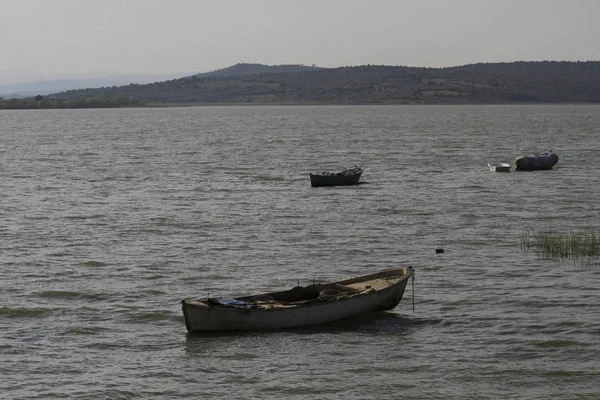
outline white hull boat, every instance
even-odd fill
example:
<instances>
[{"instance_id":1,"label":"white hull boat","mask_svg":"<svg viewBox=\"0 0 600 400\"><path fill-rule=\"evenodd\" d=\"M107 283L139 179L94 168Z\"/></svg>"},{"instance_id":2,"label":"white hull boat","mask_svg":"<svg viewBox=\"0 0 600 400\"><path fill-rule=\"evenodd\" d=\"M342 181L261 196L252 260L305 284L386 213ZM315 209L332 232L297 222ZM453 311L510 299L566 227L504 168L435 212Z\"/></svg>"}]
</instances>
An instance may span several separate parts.
<instances>
[{"instance_id":1,"label":"white hull boat","mask_svg":"<svg viewBox=\"0 0 600 400\"><path fill-rule=\"evenodd\" d=\"M314 284L306 287L298 286L289 290L227 299L222 298L190 299L181 300L187 331L192 332L279 329L327 323L344 318L373 311L383 311L390 310L397 306L402 298L408 281L413 274L412 267L387 270L376 273L325 284Z\"/></svg>"},{"instance_id":2,"label":"white hull boat","mask_svg":"<svg viewBox=\"0 0 600 400\"><path fill-rule=\"evenodd\" d=\"M511 167L509 164L505 163L500 163L496 165L492 165L488 163L488 168L489 166L490 171L495 172L509 172L511 171Z\"/></svg>"}]
</instances>

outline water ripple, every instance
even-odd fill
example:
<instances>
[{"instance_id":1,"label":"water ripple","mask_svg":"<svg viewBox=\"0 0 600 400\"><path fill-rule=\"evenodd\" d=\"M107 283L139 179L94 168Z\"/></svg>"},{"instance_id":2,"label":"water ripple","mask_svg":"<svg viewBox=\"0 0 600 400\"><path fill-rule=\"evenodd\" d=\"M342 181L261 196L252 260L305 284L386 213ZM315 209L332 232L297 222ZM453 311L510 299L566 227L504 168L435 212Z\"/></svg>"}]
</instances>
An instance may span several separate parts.
<instances>
[{"instance_id":1,"label":"water ripple","mask_svg":"<svg viewBox=\"0 0 600 400\"><path fill-rule=\"evenodd\" d=\"M1 157L0 205L2 252L0 295L0 394L9 398L283 398L399 398L443 399L520 398L593 398L600 390L597 361L600 357L597 291L600 275L597 259L585 264L543 258L519 247L519 234L533 230L571 231L594 226L600 207L600 178L593 167L600 148L598 106L372 107L209 107L158 109L3 111L0 121ZM183 297L230 296L290 288L300 282L335 280L385 268L414 265L416 270L415 288L409 287L402 303L392 313L376 313L320 326L265 332L187 335L179 303ZM536 173L490 174L487 162L510 162L520 154L552 148L561 156L557 169ZM312 189L308 177L310 171L345 167L362 164L367 185Z\"/></svg>"}]
</instances>

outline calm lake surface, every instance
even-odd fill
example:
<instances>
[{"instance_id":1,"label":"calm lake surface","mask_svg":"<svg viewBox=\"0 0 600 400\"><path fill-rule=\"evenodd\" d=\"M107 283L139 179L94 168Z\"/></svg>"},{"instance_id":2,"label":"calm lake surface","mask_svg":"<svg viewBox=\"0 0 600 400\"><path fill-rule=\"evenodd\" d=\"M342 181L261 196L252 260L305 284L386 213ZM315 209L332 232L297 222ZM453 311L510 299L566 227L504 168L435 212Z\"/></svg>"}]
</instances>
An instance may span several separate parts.
<instances>
[{"instance_id":1,"label":"calm lake surface","mask_svg":"<svg viewBox=\"0 0 600 400\"><path fill-rule=\"evenodd\" d=\"M497 399L597 399L600 395L600 269L597 259L584 264L544 258L520 248L520 234L535 231L571 232L600 226L600 106L376 106L288 107L207 107L155 109L0 111L0 399L135 399L139 398L336 399ZM415 291L408 285L404 300L393 312L375 314L317 327L271 332L187 335L179 303L185 297L230 296L287 288L317 280L338 279L411 264L416 270ZM554 149L561 159L552 171L491 173L486 163L511 162L519 155ZM309 172L362 165L366 184L353 187L310 188Z\"/></svg>"}]
</instances>

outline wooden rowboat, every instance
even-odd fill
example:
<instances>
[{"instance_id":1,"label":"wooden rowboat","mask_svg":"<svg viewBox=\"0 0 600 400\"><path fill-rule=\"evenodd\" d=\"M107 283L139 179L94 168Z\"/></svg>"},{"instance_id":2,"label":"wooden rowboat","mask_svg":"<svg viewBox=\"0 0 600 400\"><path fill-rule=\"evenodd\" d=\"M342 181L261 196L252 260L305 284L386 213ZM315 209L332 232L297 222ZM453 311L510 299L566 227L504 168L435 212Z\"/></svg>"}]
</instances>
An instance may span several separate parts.
<instances>
[{"instance_id":1,"label":"wooden rowboat","mask_svg":"<svg viewBox=\"0 0 600 400\"><path fill-rule=\"evenodd\" d=\"M390 310L397 306L402 298L408 281L413 274L412 267L388 270L335 282L323 284L314 284L306 287L298 286L288 290L227 299L226 298L186 299L182 300L182 306L186 327L189 332L280 329L302 326L321 324L373 311L383 311Z\"/></svg>"},{"instance_id":2,"label":"wooden rowboat","mask_svg":"<svg viewBox=\"0 0 600 400\"><path fill-rule=\"evenodd\" d=\"M361 167L357 166L337 172L330 172L310 173L311 187L337 186L358 185L360 177L363 171Z\"/></svg>"}]
</instances>

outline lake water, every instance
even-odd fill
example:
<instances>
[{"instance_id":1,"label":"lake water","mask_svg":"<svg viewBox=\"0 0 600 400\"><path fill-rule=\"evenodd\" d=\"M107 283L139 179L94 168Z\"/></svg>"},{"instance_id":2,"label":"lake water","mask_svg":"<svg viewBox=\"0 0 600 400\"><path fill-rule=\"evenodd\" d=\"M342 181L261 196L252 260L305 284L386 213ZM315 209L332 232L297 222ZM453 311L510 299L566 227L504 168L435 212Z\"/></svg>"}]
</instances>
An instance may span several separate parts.
<instances>
[{"instance_id":1,"label":"lake water","mask_svg":"<svg viewBox=\"0 0 600 400\"><path fill-rule=\"evenodd\" d=\"M204 107L159 109L0 111L0 399L68 398L73 399L195 398L292 399L483 399L597 399L600 394L600 268L597 260L582 263L544 258L520 248L520 234L547 230L566 233L600 226L600 106L422 106L290 107ZM403 301L393 312L369 315L323 326L282 331L199 335L187 335L179 303L185 297L230 296L287 288L316 280L338 279L411 264L416 270L415 291L409 284ZM512 161L519 155L552 149L561 157L552 171L491 173L485 164ZM309 172L362 165L366 184L352 187L310 188Z\"/></svg>"}]
</instances>

